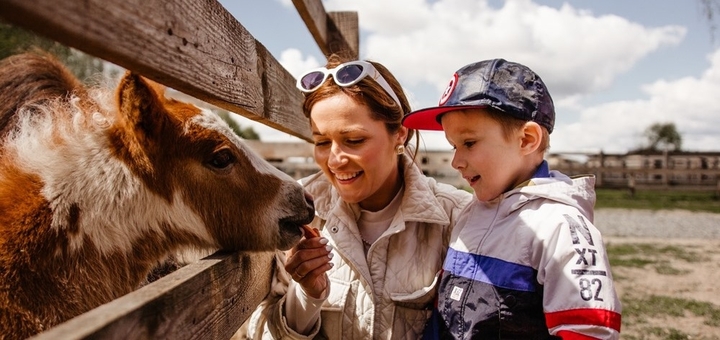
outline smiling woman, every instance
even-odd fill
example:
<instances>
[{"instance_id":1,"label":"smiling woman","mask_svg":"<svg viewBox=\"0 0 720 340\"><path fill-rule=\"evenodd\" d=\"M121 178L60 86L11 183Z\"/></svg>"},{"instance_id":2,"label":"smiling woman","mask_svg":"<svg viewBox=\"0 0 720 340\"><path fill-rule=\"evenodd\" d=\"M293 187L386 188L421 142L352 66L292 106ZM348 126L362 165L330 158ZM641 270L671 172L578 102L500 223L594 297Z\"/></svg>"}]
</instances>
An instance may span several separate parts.
<instances>
[{"instance_id":1,"label":"smiling woman","mask_svg":"<svg viewBox=\"0 0 720 340\"><path fill-rule=\"evenodd\" d=\"M303 108L311 126L315 161L322 171L300 180L316 201L316 216L310 226L320 229L320 237L314 238L309 235L288 253L278 254L275 291L288 293L271 295L252 316L248 325L248 338L277 338L299 334L313 338L319 334L331 339L420 339L435 296L435 287L456 217L472 196L468 193L424 176L414 161L410 140L415 131L402 127L401 120L410 109L400 84L380 63L346 60L334 54L323 68L311 70L301 77L297 87L306 94Z\"/></svg>"}]
</instances>

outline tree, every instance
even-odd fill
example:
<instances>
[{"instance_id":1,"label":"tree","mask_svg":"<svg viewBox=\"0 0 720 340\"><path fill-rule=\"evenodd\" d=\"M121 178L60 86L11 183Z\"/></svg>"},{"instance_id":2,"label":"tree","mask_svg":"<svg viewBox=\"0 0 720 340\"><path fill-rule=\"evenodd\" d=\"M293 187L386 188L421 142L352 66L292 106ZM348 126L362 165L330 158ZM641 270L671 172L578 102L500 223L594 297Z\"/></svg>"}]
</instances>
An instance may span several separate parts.
<instances>
[{"instance_id":1,"label":"tree","mask_svg":"<svg viewBox=\"0 0 720 340\"><path fill-rule=\"evenodd\" d=\"M9 56L31 50L41 50L46 51L58 57L68 68L75 75L84 82L89 83L99 80L94 77L100 74L111 79L115 77L120 70L119 67L113 69L113 65L100 59L46 38L37 35L31 32L0 21L0 60ZM229 112L223 110L216 113L222 117L237 135L245 139L260 140L259 136L252 127L243 128L234 120L230 118Z\"/></svg>"},{"instance_id":2,"label":"tree","mask_svg":"<svg viewBox=\"0 0 720 340\"><path fill-rule=\"evenodd\" d=\"M252 127L243 128L239 123L230 117L230 112L223 110L215 110L216 114L218 114L230 127L237 135L244 139L253 140L260 140L259 136Z\"/></svg>"},{"instance_id":3,"label":"tree","mask_svg":"<svg viewBox=\"0 0 720 340\"><path fill-rule=\"evenodd\" d=\"M1 22L0 23L0 59L3 59L11 55L35 49L44 50L56 56L81 80L85 82L92 81L91 77L104 71L106 62L101 59L92 56L66 46L52 40L41 37L29 31Z\"/></svg>"},{"instance_id":4,"label":"tree","mask_svg":"<svg viewBox=\"0 0 720 340\"><path fill-rule=\"evenodd\" d=\"M648 143L648 149L653 150L669 150L680 151L682 146L682 138L676 128L675 123L655 123L646 129L644 134Z\"/></svg>"},{"instance_id":5,"label":"tree","mask_svg":"<svg viewBox=\"0 0 720 340\"><path fill-rule=\"evenodd\" d=\"M242 129L242 133L239 135L245 139L254 140L260 140L260 136L256 133L252 127L247 127Z\"/></svg>"},{"instance_id":6,"label":"tree","mask_svg":"<svg viewBox=\"0 0 720 340\"><path fill-rule=\"evenodd\" d=\"M714 42L714 35L717 28L716 23L717 15L720 14L720 0L699 0L700 5L702 13L704 17L707 21L709 26L710 32L710 37Z\"/></svg>"}]
</instances>

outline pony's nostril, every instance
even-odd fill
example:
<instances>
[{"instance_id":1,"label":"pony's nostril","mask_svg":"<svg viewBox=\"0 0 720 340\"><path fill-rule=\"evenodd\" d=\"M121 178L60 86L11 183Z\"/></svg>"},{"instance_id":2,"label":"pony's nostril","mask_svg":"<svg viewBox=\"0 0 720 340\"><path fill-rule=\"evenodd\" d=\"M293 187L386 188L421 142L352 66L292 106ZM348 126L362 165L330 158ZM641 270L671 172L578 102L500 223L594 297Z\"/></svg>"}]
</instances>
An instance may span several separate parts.
<instances>
[{"instance_id":1,"label":"pony's nostril","mask_svg":"<svg viewBox=\"0 0 720 340\"><path fill-rule=\"evenodd\" d=\"M307 223L311 222L314 217L315 214L314 201L313 197L306 191L304 193L305 200L307 204L307 211L309 216L307 217L311 220L307 222L304 223Z\"/></svg>"},{"instance_id":2,"label":"pony's nostril","mask_svg":"<svg viewBox=\"0 0 720 340\"><path fill-rule=\"evenodd\" d=\"M312 207L314 210L314 200L312 196L306 191L304 193L305 200L309 207Z\"/></svg>"}]
</instances>

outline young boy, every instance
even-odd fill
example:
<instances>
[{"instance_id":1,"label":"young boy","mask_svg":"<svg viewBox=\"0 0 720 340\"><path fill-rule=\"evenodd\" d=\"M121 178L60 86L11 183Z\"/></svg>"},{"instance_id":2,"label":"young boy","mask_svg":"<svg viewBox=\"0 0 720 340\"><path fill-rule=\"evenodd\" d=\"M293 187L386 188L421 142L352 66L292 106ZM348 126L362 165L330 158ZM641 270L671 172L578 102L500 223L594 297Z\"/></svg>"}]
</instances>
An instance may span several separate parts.
<instances>
[{"instance_id":1,"label":"young boy","mask_svg":"<svg viewBox=\"0 0 720 340\"><path fill-rule=\"evenodd\" d=\"M414 111L404 117L403 125L412 129L443 130L455 153L452 164L470 184L477 198L459 215L444 264L435 314L441 317L436 337L462 339L598 339L619 339L621 319L621 304L615 291L608 259L600 232L593 226L593 209L595 198L593 176L571 178L557 171L550 171L544 156L554 124L554 104L542 80L527 66L494 58L468 65L455 72L437 107Z\"/></svg>"}]
</instances>

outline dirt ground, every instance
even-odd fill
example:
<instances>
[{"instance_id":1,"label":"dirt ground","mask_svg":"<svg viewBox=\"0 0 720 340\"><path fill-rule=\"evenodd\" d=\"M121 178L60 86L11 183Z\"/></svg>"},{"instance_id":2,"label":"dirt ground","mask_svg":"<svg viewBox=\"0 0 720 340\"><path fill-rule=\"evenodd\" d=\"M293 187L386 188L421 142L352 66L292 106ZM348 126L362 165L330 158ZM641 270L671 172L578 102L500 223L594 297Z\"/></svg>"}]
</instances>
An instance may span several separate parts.
<instances>
[{"instance_id":1,"label":"dirt ground","mask_svg":"<svg viewBox=\"0 0 720 340\"><path fill-rule=\"evenodd\" d=\"M619 265L612 268L617 291L623 304L623 319L621 331L621 339L720 339L720 278L720 240L684 239L662 239L623 237L610 237L604 239L609 248L625 244L648 244L657 249L669 246L688 256L651 251L630 256L636 259L645 258L656 261L643 266ZM694 310L702 309L711 311L699 316L689 310L687 304L692 305ZM684 315L667 315L668 310L680 310ZM669 307L666 301L677 301L678 308ZM714 319L717 325L707 325ZM702 302L710 303L709 307Z\"/></svg>"}]
</instances>

